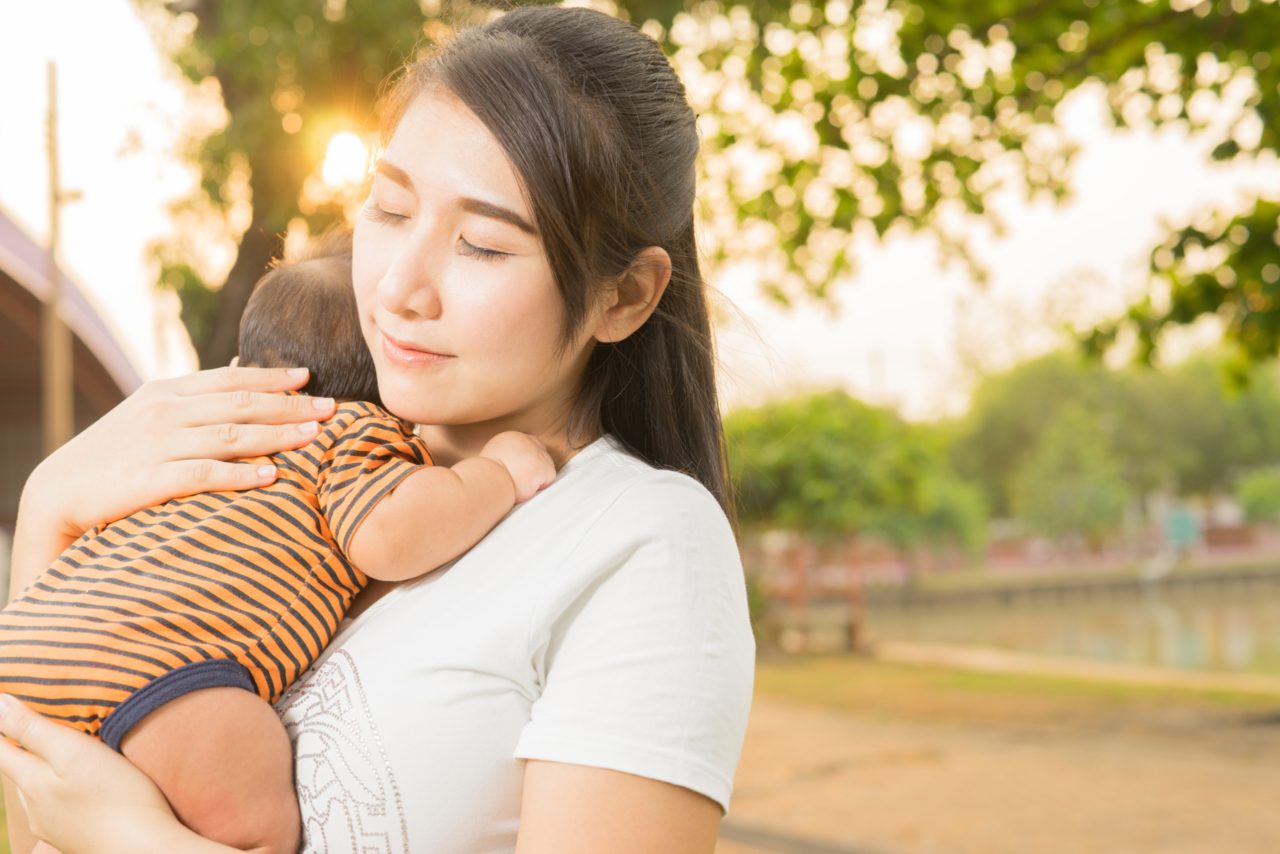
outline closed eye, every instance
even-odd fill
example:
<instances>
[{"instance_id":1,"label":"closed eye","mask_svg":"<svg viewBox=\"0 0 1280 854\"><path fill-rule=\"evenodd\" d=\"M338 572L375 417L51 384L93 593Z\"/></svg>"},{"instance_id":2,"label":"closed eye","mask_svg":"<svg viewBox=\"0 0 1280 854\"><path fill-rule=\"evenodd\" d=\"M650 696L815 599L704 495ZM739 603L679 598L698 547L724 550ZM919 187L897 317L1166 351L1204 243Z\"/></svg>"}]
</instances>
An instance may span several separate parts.
<instances>
[{"instance_id":1,"label":"closed eye","mask_svg":"<svg viewBox=\"0 0 1280 854\"><path fill-rule=\"evenodd\" d=\"M498 260L502 258L508 257L513 253L508 253L489 249L473 245L464 238L459 238L459 250L461 254L475 257L481 260L490 261Z\"/></svg>"},{"instance_id":2,"label":"closed eye","mask_svg":"<svg viewBox=\"0 0 1280 854\"><path fill-rule=\"evenodd\" d=\"M387 224L398 224L407 220L407 216L397 214L387 211L376 205L369 205L364 208L365 215L371 220L375 222Z\"/></svg>"}]
</instances>

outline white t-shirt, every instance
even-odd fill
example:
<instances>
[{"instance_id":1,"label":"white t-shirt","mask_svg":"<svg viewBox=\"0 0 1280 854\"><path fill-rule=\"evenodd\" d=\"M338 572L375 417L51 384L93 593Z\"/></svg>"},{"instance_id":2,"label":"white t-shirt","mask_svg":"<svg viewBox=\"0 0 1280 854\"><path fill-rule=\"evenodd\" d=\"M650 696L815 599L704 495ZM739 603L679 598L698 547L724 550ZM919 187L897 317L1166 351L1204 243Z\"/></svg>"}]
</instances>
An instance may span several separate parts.
<instances>
[{"instance_id":1,"label":"white t-shirt","mask_svg":"<svg viewBox=\"0 0 1280 854\"><path fill-rule=\"evenodd\" d=\"M605 437L577 453L548 488L513 512L481 542L450 566L393 590L341 629L331 646L277 706L296 747L296 777L308 852L446 852L450 854L509 851L515 847L525 758L615 769L683 786L712 798L726 810L751 703L754 654L740 560L725 514L704 487L685 475L653 469ZM431 519L423 519L423 536L431 536Z\"/></svg>"}]
</instances>

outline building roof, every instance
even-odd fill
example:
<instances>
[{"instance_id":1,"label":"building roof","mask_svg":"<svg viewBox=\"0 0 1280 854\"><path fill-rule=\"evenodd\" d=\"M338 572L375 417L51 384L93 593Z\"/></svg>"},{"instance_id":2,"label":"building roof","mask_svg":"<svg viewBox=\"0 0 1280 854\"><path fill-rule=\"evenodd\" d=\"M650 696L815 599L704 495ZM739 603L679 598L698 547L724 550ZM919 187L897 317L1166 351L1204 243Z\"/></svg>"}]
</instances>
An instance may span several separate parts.
<instances>
[{"instance_id":1,"label":"building roof","mask_svg":"<svg viewBox=\"0 0 1280 854\"><path fill-rule=\"evenodd\" d=\"M82 288L60 268L61 315L71 330L96 358L124 394L129 394L142 383L142 378L133 360ZM43 303L51 292L47 249L36 242L4 211L0 209L0 269Z\"/></svg>"}]
</instances>

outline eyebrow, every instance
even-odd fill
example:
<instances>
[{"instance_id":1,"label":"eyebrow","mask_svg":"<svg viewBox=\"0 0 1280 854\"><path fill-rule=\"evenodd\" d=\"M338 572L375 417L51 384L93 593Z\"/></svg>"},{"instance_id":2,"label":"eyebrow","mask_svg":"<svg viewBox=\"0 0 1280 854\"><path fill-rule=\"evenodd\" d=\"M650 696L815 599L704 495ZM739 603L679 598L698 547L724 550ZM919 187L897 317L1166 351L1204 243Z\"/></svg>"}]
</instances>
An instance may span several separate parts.
<instances>
[{"instance_id":1,"label":"eyebrow","mask_svg":"<svg viewBox=\"0 0 1280 854\"><path fill-rule=\"evenodd\" d=\"M468 212L494 219L510 224L535 237L538 235L537 229L518 213L496 204L475 198L464 197L459 200L459 205ZM384 160L379 160L375 168L375 172L411 191L417 192L408 173L399 167Z\"/></svg>"}]
</instances>

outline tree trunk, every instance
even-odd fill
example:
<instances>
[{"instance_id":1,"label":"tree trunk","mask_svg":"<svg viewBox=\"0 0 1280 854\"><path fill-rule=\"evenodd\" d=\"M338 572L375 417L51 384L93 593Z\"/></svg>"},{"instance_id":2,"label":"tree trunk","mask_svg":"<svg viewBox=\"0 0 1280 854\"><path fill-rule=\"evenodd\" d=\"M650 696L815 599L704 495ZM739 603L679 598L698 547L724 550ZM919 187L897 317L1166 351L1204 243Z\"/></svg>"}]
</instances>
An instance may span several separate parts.
<instances>
[{"instance_id":1,"label":"tree trunk","mask_svg":"<svg viewBox=\"0 0 1280 854\"><path fill-rule=\"evenodd\" d=\"M227 365L238 352L238 340L240 319L254 285L264 272L268 263L280 251L281 239L266 228L264 216L255 202L254 218L241 240L233 267L218 294L216 314L208 335L197 348L201 369Z\"/></svg>"}]
</instances>

